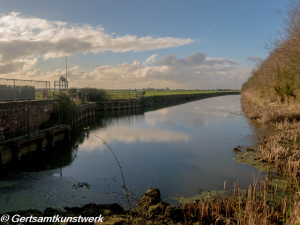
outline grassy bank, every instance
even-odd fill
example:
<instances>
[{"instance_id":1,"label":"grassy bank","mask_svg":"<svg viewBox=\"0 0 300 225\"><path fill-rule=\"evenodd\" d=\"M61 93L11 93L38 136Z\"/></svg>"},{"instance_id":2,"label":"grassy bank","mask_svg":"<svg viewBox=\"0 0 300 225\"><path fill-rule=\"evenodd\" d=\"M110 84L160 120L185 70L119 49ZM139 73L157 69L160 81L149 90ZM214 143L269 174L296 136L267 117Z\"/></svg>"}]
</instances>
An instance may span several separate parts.
<instances>
[{"instance_id":1,"label":"grassy bank","mask_svg":"<svg viewBox=\"0 0 300 225\"><path fill-rule=\"evenodd\" d=\"M106 90L107 96L108 98L113 99L124 99L137 98L144 97L163 96L182 95L201 94L205 94L224 93L228 93L228 92L233 93L237 93L241 92L239 90L235 91L203 91L183 90L174 90L154 91L147 91L149 90L143 91L132 91L122 90L118 91L114 90Z\"/></svg>"},{"instance_id":2,"label":"grassy bank","mask_svg":"<svg viewBox=\"0 0 300 225\"><path fill-rule=\"evenodd\" d=\"M233 93L233 92L237 93L241 92L239 90L235 91L201 91L183 90L171 90L167 91L145 91L145 97L155 96L159 96L176 95L184 95L189 94L187 95L196 94L206 94L223 93Z\"/></svg>"},{"instance_id":3,"label":"grassy bank","mask_svg":"<svg viewBox=\"0 0 300 225\"><path fill-rule=\"evenodd\" d=\"M143 98L143 104L147 106L160 106L169 105L187 102L192 101L199 100L207 98L220 96L240 94L240 92L239 91L235 91L229 92L231 91L210 91L206 92L192 93L187 94L189 93L176 92L169 94L158 93L157 95L148 95L147 97Z\"/></svg>"}]
</instances>

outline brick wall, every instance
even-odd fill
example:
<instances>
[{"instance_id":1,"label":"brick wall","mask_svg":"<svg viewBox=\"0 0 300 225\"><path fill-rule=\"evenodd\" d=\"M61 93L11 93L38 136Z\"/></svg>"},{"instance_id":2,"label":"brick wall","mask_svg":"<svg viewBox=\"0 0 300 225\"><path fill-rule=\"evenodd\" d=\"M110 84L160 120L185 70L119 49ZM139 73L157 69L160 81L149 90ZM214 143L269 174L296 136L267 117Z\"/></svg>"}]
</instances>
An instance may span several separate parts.
<instances>
[{"instance_id":1,"label":"brick wall","mask_svg":"<svg viewBox=\"0 0 300 225\"><path fill-rule=\"evenodd\" d=\"M15 137L22 135L27 134L28 121L27 114L27 101L19 101L15 102L0 102L0 141L2 141ZM41 125L49 120L53 109L54 100L34 100L29 102L29 114L30 128L30 132L38 131Z\"/></svg>"}]
</instances>

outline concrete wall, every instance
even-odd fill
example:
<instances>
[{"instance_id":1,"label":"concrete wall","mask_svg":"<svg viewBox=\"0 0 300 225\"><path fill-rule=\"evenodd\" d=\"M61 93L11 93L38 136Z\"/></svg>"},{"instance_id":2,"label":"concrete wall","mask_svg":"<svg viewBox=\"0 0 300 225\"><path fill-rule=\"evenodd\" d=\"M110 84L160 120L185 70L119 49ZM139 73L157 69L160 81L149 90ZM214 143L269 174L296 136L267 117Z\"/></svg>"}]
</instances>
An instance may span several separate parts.
<instances>
[{"instance_id":1,"label":"concrete wall","mask_svg":"<svg viewBox=\"0 0 300 225\"><path fill-rule=\"evenodd\" d=\"M78 110L76 118L71 122L72 127L77 123L78 123L83 120L91 117L95 115L96 107L96 103L89 103L85 104L78 106Z\"/></svg>"},{"instance_id":2,"label":"concrete wall","mask_svg":"<svg viewBox=\"0 0 300 225\"><path fill-rule=\"evenodd\" d=\"M122 100L111 100L101 101L97 102L97 106L96 110L99 111L116 110L124 109L139 108L141 107L141 99L126 99Z\"/></svg>"},{"instance_id":3,"label":"concrete wall","mask_svg":"<svg viewBox=\"0 0 300 225\"><path fill-rule=\"evenodd\" d=\"M27 133L28 125L28 111L27 109L28 101L18 101L14 102L0 102L0 142L18 136L23 135ZM49 120L52 112L53 112L53 108L54 100L35 100L29 102L29 121L30 132L38 131L41 125Z\"/></svg>"},{"instance_id":4,"label":"concrete wall","mask_svg":"<svg viewBox=\"0 0 300 225\"><path fill-rule=\"evenodd\" d=\"M15 161L22 160L22 158L27 157L36 152L47 148L52 147L59 143L69 140L70 136L71 126L62 125L61 127L52 127L41 131L37 134L29 136L26 135L17 137L6 141L1 142L0 151L0 167L10 162Z\"/></svg>"},{"instance_id":5,"label":"concrete wall","mask_svg":"<svg viewBox=\"0 0 300 225\"><path fill-rule=\"evenodd\" d=\"M28 157L36 152L46 148L52 147L63 141L68 141L70 137L71 125L66 125L56 126L41 130L39 129L41 125L49 120L53 111L53 105L56 100L43 100L39 101L30 101L29 106L29 114L28 113L28 101L16 102L6 102L0 103L0 136L1 134L0 143L0 166L5 165L10 162L20 160L25 157ZM88 103L78 107L78 112L77 116L72 123L72 128L78 125L76 124L85 119L94 117L96 107L96 103ZM30 137L27 132L28 126L28 114L29 116L30 132Z\"/></svg>"}]
</instances>

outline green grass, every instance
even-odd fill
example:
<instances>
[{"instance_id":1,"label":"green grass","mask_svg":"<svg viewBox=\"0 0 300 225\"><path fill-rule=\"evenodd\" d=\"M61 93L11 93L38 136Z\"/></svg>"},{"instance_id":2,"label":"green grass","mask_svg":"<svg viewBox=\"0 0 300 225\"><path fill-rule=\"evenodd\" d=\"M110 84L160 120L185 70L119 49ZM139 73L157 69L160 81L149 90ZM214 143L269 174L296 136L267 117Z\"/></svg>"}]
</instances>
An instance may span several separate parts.
<instances>
[{"instance_id":1,"label":"green grass","mask_svg":"<svg viewBox=\"0 0 300 225\"><path fill-rule=\"evenodd\" d=\"M210 93L214 93L231 92L240 92L238 91L200 91L184 90L171 90L169 91L146 91L145 94L146 98L148 96L157 96L170 95L174 95L189 94L193 94Z\"/></svg>"},{"instance_id":2,"label":"green grass","mask_svg":"<svg viewBox=\"0 0 300 225\"><path fill-rule=\"evenodd\" d=\"M190 94L212 93L233 92L241 92L239 91L202 91L184 90L168 90L164 91L145 91L144 97L157 96L175 95ZM123 90L117 91L114 90L114 91L106 90L107 94L110 99L121 99L138 98L142 96L143 91L121 91Z\"/></svg>"},{"instance_id":3,"label":"green grass","mask_svg":"<svg viewBox=\"0 0 300 225\"><path fill-rule=\"evenodd\" d=\"M106 90L107 95L105 96L109 99L125 99L140 98L142 95L142 91L114 91Z\"/></svg>"},{"instance_id":4,"label":"green grass","mask_svg":"<svg viewBox=\"0 0 300 225\"><path fill-rule=\"evenodd\" d=\"M38 100L42 99L42 91L40 90L36 90L35 93L35 99ZM54 92L54 90L48 90L48 94L49 98L52 98L52 96Z\"/></svg>"}]
</instances>

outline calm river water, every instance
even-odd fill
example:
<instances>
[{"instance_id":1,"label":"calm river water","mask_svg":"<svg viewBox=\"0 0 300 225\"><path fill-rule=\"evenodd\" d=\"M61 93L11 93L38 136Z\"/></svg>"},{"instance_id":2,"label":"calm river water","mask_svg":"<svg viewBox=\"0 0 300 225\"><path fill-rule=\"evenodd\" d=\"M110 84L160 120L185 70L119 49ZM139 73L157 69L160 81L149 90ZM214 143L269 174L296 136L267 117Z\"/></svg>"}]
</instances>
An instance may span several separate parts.
<instances>
[{"instance_id":1,"label":"calm river water","mask_svg":"<svg viewBox=\"0 0 300 225\"><path fill-rule=\"evenodd\" d=\"M255 128L249 124L249 120L241 115L230 114L234 112L241 112L240 95L234 95L211 98L160 109L141 112L135 110L115 112L115 115L98 114L93 121L87 122L84 126L90 125L89 129L84 130L68 145L56 148L55 152L46 152L14 169L5 170L1 175L0 186L0 213L21 209L38 209L43 210L47 207L63 208L65 206L79 206L90 202L101 203L107 203L116 201L108 192L122 192L122 181L119 168L111 151L96 135L104 139L114 151L122 167L127 187L140 197L150 185L159 188L164 199L182 196L193 196L199 194L199 189L203 191L212 190L223 190L225 179L228 185L239 180L241 188L246 188L253 180L253 167L234 162L232 149L237 146L247 146L255 143Z\"/></svg>"}]
</instances>

